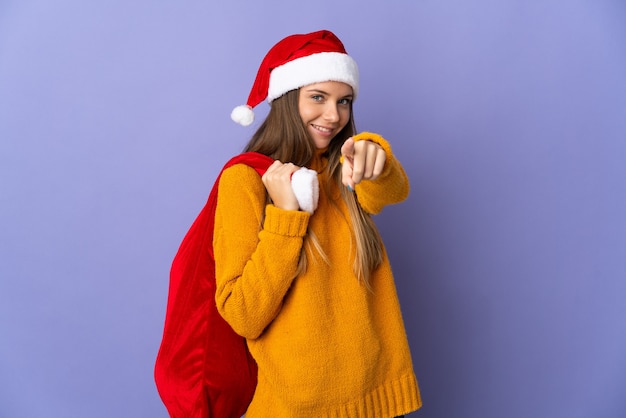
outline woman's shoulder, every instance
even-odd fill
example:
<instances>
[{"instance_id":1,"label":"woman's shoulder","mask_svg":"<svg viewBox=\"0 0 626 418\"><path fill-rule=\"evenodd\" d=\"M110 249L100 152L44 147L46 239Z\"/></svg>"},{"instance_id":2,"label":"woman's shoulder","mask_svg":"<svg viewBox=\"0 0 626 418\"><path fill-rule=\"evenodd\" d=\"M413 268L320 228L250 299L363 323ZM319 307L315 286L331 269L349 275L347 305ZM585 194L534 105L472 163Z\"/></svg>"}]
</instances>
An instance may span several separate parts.
<instances>
[{"instance_id":1,"label":"woman's shoulder","mask_svg":"<svg viewBox=\"0 0 626 418\"><path fill-rule=\"evenodd\" d=\"M264 196L265 194L265 188L262 182L261 177L255 169L248 165L241 163L235 164L223 170L220 177L219 184L219 190L220 194L225 192L231 194L246 193L250 193L250 192Z\"/></svg>"}]
</instances>

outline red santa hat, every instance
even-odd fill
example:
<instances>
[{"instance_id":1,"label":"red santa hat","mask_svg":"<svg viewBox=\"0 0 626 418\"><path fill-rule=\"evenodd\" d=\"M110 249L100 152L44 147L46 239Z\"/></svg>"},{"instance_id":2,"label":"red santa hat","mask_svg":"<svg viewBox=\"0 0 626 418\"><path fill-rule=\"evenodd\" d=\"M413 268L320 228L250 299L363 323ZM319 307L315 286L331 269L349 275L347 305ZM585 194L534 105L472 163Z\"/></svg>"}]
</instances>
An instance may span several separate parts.
<instances>
[{"instance_id":1,"label":"red santa hat","mask_svg":"<svg viewBox=\"0 0 626 418\"><path fill-rule=\"evenodd\" d=\"M271 48L260 65L255 81L247 101L246 105L237 106L231 113L231 118L236 122L244 126L250 125L254 119L253 108L266 99L270 103L275 99L292 90L314 83L329 81L337 81L346 83L352 87L355 99L358 92L359 77L357 65L353 58L348 55L342 43L331 31L322 30L313 33L292 35L283 39Z\"/></svg>"}]
</instances>

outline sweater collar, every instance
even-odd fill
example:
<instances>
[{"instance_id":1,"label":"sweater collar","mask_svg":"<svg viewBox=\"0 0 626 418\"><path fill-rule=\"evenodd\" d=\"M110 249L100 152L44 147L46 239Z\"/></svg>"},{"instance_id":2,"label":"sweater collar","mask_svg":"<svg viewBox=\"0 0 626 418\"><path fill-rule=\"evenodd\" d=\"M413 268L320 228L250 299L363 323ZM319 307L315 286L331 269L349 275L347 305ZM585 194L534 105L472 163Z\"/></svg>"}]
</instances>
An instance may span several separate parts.
<instances>
[{"instance_id":1,"label":"sweater collar","mask_svg":"<svg viewBox=\"0 0 626 418\"><path fill-rule=\"evenodd\" d=\"M328 148L323 148L321 149L316 149L313 157L309 165L309 168L314 170L320 173L325 169L328 163L328 158L326 153Z\"/></svg>"}]
</instances>

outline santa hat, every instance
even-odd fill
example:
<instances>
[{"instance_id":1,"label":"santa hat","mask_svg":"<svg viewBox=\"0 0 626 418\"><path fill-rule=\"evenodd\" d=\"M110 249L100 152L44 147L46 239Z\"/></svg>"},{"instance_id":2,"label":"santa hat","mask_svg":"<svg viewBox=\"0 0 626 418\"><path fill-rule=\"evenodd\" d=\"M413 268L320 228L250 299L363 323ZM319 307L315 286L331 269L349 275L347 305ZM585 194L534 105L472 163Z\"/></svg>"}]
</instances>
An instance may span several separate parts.
<instances>
[{"instance_id":1,"label":"santa hat","mask_svg":"<svg viewBox=\"0 0 626 418\"><path fill-rule=\"evenodd\" d=\"M313 33L292 35L285 38L272 47L262 62L246 104L235 107L231 114L231 118L236 122L244 126L250 125L254 119L253 108L266 99L270 103L275 99L292 90L314 83L329 81L337 81L346 83L352 87L354 99L358 92L359 76L356 62L347 53L342 43L331 31L321 30Z\"/></svg>"}]
</instances>

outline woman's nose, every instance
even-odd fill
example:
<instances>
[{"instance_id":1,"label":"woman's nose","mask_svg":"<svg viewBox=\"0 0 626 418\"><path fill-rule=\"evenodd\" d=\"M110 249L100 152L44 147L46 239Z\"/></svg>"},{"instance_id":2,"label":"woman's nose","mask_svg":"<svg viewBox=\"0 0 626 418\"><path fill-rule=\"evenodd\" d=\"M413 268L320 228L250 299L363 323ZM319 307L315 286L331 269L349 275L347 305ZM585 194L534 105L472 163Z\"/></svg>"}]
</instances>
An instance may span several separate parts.
<instances>
[{"instance_id":1,"label":"woman's nose","mask_svg":"<svg viewBox=\"0 0 626 418\"><path fill-rule=\"evenodd\" d=\"M325 110L324 114L324 118L329 121L334 122L338 121L339 119L339 115L337 107L334 103L328 103Z\"/></svg>"}]
</instances>

